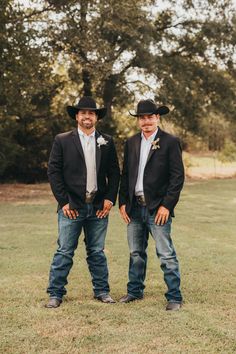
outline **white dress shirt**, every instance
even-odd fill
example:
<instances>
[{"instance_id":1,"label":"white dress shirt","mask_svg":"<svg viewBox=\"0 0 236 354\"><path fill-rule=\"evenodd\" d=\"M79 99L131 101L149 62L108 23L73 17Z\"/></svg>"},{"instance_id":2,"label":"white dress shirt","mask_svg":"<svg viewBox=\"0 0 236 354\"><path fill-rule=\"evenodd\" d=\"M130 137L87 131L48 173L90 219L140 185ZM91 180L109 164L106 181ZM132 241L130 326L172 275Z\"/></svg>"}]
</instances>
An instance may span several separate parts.
<instances>
[{"instance_id":1,"label":"white dress shirt","mask_svg":"<svg viewBox=\"0 0 236 354\"><path fill-rule=\"evenodd\" d=\"M136 184L135 189L135 195L138 196L144 195L143 182L144 171L148 157L150 150L152 146L152 142L153 142L157 133L158 129L150 136L150 137L146 139L142 131L141 139L140 155L139 162L138 175Z\"/></svg>"},{"instance_id":2,"label":"white dress shirt","mask_svg":"<svg viewBox=\"0 0 236 354\"><path fill-rule=\"evenodd\" d=\"M84 153L86 166L87 170L87 174L86 189L87 193L89 193L97 191L97 184L96 163L96 146L95 131L89 135L86 135L83 131L78 128L78 132L83 150Z\"/></svg>"}]
</instances>

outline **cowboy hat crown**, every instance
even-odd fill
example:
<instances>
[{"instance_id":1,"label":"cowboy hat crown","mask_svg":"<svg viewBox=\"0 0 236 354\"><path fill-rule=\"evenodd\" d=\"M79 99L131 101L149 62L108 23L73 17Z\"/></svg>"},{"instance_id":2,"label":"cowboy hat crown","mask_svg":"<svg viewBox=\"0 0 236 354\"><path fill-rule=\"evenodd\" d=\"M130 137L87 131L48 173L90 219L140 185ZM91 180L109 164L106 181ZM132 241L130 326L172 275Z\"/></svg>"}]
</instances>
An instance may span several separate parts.
<instances>
[{"instance_id":1,"label":"cowboy hat crown","mask_svg":"<svg viewBox=\"0 0 236 354\"><path fill-rule=\"evenodd\" d=\"M105 107L101 108L97 108L97 106L95 100L90 96L83 96L79 101L77 105L73 106L67 106L67 111L70 116L72 119L76 119L76 114L81 110L88 110L93 111L97 114L98 118L98 119L102 119L106 114L107 110Z\"/></svg>"},{"instance_id":2,"label":"cowboy hat crown","mask_svg":"<svg viewBox=\"0 0 236 354\"><path fill-rule=\"evenodd\" d=\"M137 105L137 109L135 113L130 112L128 113L132 116L138 117L138 116L155 114L164 115L168 113L169 113L169 109L167 106L163 106L157 107L157 106L153 100L149 99L145 100L140 100Z\"/></svg>"}]
</instances>

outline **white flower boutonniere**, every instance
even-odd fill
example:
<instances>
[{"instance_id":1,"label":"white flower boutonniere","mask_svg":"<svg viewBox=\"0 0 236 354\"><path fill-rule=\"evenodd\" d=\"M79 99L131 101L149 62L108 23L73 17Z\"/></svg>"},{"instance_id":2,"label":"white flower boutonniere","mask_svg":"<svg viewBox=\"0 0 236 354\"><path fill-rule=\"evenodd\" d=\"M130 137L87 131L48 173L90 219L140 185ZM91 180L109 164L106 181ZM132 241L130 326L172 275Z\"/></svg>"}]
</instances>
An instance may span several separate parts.
<instances>
[{"instance_id":1,"label":"white flower boutonniere","mask_svg":"<svg viewBox=\"0 0 236 354\"><path fill-rule=\"evenodd\" d=\"M109 142L103 138L105 137L100 136L97 138L97 142L99 149L101 145L105 145Z\"/></svg>"},{"instance_id":2,"label":"white flower boutonniere","mask_svg":"<svg viewBox=\"0 0 236 354\"><path fill-rule=\"evenodd\" d=\"M159 144L160 138L158 138L152 142L152 150L160 149L160 145Z\"/></svg>"}]
</instances>

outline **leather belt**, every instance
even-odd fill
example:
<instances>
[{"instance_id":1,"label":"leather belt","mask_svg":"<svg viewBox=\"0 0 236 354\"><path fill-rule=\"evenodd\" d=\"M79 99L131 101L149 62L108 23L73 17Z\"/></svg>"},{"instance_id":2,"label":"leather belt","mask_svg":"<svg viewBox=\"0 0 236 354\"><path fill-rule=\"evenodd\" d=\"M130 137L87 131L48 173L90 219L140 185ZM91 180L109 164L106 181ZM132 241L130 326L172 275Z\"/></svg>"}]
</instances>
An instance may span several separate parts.
<instances>
[{"instance_id":1,"label":"leather belt","mask_svg":"<svg viewBox=\"0 0 236 354\"><path fill-rule=\"evenodd\" d=\"M93 202L94 198L96 193L86 193L85 202L87 204L89 204Z\"/></svg>"},{"instance_id":2,"label":"leather belt","mask_svg":"<svg viewBox=\"0 0 236 354\"><path fill-rule=\"evenodd\" d=\"M144 195L139 195L141 196L136 196L136 200L138 204L142 206L146 206L146 203Z\"/></svg>"}]
</instances>

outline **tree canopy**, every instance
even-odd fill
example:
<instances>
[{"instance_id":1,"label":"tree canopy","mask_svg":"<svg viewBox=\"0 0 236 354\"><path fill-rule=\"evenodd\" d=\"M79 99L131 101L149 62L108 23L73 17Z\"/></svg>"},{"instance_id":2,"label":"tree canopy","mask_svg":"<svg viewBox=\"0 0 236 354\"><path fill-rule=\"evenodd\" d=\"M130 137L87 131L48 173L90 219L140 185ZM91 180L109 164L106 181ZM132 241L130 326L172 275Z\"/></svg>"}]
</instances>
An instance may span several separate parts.
<instances>
[{"instance_id":1,"label":"tree canopy","mask_svg":"<svg viewBox=\"0 0 236 354\"><path fill-rule=\"evenodd\" d=\"M28 5L16 0L3 0L1 4L0 21L1 34L0 39L0 175L2 179L15 178L31 181L44 178L50 146L55 134L71 127L72 123L66 115L64 106L75 103L81 95L93 95L101 105L108 107L108 117L102 124L101 129L114 134L118 142L132 131L133 125L125 113L142 97L154 98L157 103L170 105L171 113L167 118L176 125L183 140L188 133L199 135L209 140L209 148L222 148L208 139L210 126L221 128L227 125L227 138L235 139L231 133L235 131L236 79L235 71L236 17L235 7L232 0L221 1L202 0L162 1L107 0L89 0L77 1L55 0L29 1Z\"/></svg>"}]
</instances>

